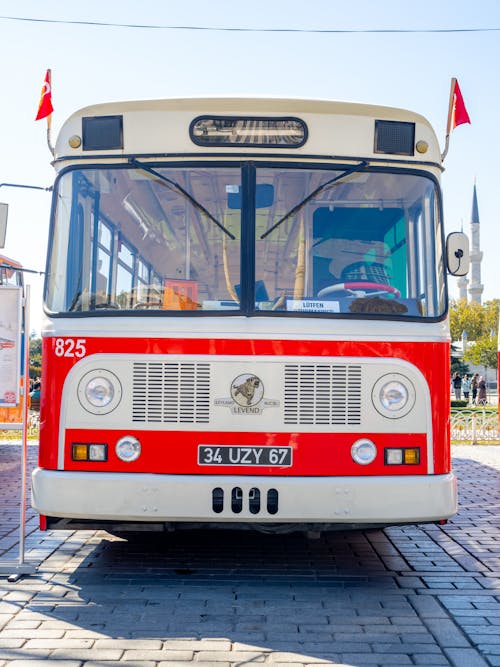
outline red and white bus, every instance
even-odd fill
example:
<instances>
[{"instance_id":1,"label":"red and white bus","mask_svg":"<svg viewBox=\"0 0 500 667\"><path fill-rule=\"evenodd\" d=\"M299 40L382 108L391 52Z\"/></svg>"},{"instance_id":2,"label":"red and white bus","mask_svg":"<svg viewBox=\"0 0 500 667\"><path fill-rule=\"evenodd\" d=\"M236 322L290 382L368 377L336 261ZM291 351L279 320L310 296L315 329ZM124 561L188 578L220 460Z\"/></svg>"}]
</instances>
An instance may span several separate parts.
<instances>
[{"instance_id":1,"label":"red and white bus","mask_svg":"<svg viewBox=\"0 0 500 667\"><path fill-rule=\"evenodd\" d=\"M23 280L22 265L18 262L4 255L0 255L0 286L23 287L24 283Z\"/></svg>"},{"instance_id":2,"label":"red and white bus","mask_svg":"<svg viewBox=\"0 0 500 667\"><path fill-rule=\"evenodd\" d=\"M459 232L444 239L440 177L442 167L438 142L429 123L420 115L400 109L348 103L291 99L235 99L217 98L122 102L90 106L73 114L63 125L55 146L55 180L46 282L39 466L33 474L33 501L43 528L171 529L195 525L314 530L447 520L456 510L456 482L450 466L449 425L449 339L446 269L458 276L467 270L467 241Z\"/></svg>"}]
</instances>

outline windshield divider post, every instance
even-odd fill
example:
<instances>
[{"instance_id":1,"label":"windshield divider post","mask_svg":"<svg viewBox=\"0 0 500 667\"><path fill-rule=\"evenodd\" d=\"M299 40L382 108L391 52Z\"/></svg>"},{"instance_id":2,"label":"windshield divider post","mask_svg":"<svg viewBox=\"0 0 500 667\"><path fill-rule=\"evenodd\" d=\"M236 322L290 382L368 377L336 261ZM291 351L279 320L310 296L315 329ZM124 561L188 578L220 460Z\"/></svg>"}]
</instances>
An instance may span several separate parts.
<instances>
[{"instance_id":1,"label":"windshield divider post","mask_svg":"<svg viewBox=\"0 0 500 667\"><path fill-rule=\"evenodd\" d=\"M240 306L244 314L249 315L255 311L255 227L256 217L255 213L256 199L256 169L254 163L247 163L242 166L242 194L241 227L241 295Z\"/></svg>"}]
</instances>

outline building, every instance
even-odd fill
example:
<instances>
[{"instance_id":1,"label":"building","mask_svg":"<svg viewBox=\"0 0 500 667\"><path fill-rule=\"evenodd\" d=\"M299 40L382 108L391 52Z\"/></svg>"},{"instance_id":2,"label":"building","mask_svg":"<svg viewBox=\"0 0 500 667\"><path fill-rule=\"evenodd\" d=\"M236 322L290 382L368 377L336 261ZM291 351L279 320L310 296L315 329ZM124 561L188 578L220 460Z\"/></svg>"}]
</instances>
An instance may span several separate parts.
<instances>
[{"instance_id":1,"label":"building","mask_svg":"<svg viewBox=\"0 0 500 667\"><path fill-rule=\"evenodd\" d=\"M471 268L469 274L470 278L464 276L458 279L459 297L461 299L481 304L482 294L484 287L481 281L481 265L483 254L480 248L480 225L476 184L474 184L470 228L470 252Z\"/></svg>"}]
</instances>

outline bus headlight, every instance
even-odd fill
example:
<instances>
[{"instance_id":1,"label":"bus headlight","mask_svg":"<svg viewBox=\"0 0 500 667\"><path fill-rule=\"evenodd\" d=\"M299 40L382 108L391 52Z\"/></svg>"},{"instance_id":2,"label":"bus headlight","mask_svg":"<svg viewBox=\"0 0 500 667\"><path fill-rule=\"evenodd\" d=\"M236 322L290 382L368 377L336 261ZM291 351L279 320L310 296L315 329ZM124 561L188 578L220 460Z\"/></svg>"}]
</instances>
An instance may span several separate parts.
<instances>
[{"instance_id":1,"label":"bus headlight","mask_svg":"<svg viewBox=\"0 0 500 667\"><path fill-rule=\"evenodd\" d=\"M355 462L361 465L367 465L371 463L375 460L377 453L376 445L370 440L366 438L363 438L356 441L351 448L351 456Z\"/></svg>"},{"instance_id":2,"label":"bus headlight","mask_svg":"<svg viewBox=\"0 0 500 667\"><path fill-rule=\"evenodd\" d=\"M416 396L414 387L408 378L400 374L393 373L384 376L377 381L374 386L372 392L372 401L376 410L385 417L392 418L401 418L410 412L414 405Z\"/></svg>"},{"instance_id":3,"label":"bus headlight","mask_svg":"<svg viewBox=\"0 0 500 667\"><path fill-rule=\"evenodd\" d=\"M121 400L122 392L120 383L117 377L109 371L98 369L88 373L80 380L77 392L81 405L89 412L96 414L106 414L115 409Z\"/></svg>"},{"instance_id":4,"label":"bus headlight","mask_svg":"<svg viewBox=\"0 0 500 667\"><path fill-rule=\"evenodd\" d=\"M408 400L408 392L405 386L401 382L395 381L390 381L382 386L380 393L380 401L384 409L393 411L402 410L405 406Z\"/></svg>"},{"instance_id":5,"label":"bus headlight","mask_svg":"<svg viewBox=\"0 0 500 667\"><path fill-rule=\"evenodd\" d=\"M88 382L85 388L85 396L89 402L95 407L106 407L112 400L114 396L114 388L112 383L107 378L101 377L95 377Z\"/></svg>"},{"instance_id":6,"label":"bus headlight","mask_svg":"<svg viewBox=\"0 0 500 667\"><path fill-rule=\"evenodd\" d=\"M115 451L119 459L125 462L131 462L136 460L141 455L141 446L139 440L133 436L127 435L119 439L115 447Z\"/></svg>"}]
</instances>

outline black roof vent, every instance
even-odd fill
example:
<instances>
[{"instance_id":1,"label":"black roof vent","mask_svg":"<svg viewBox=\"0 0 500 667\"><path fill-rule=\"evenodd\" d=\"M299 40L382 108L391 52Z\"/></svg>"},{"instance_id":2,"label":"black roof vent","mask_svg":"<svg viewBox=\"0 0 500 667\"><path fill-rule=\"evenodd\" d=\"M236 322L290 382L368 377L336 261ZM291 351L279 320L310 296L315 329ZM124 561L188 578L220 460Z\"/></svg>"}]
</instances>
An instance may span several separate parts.
<instances>
[{"instance_id":1,"label":"black roof vent","mask_svg":"<svg viewBox=\"0 0 500 667\"><path fill-rule=\"evenodd\" d=\"M374 153L380 153L401 155L414 156L415 124L410 122L375 120L375 130Z\"/></svg>"},{"instance_id":2,"label":"black roof vent","mask_svg":"<svg viewBox=\"0 0 500 667\"><path fill-rule=\"evenodd\" d=\"M123 148L123 115L115 115L113 116L82 117L83 150L110 150Z\"/></svg>"}]
</instances>

